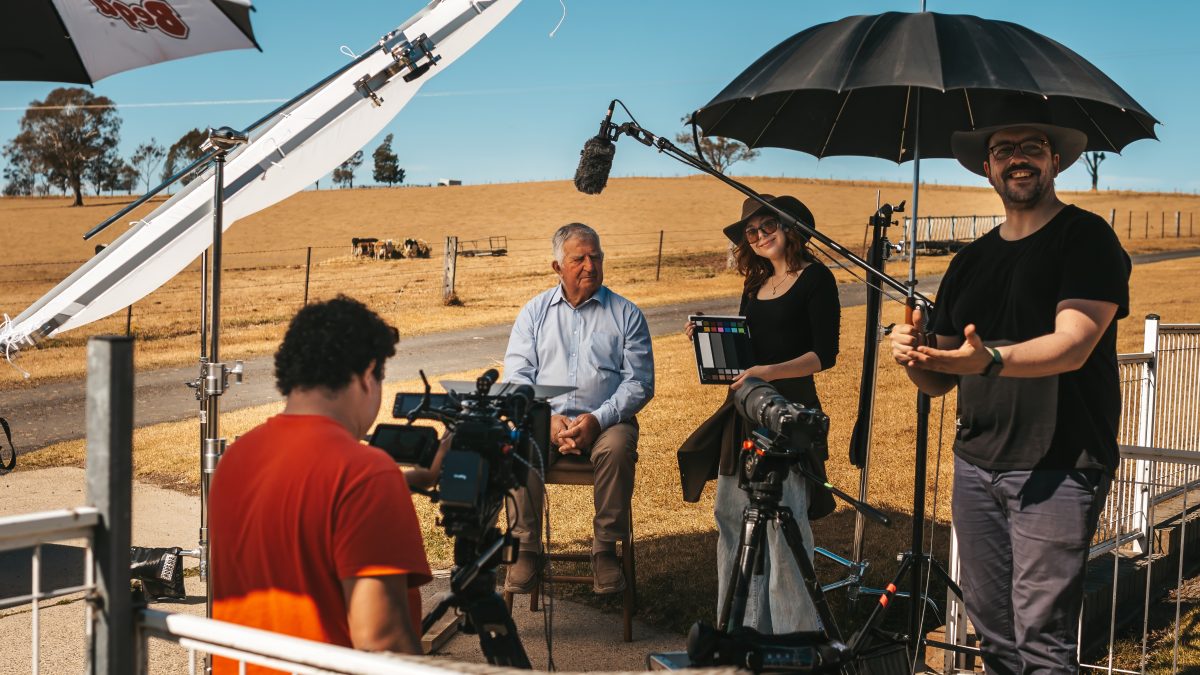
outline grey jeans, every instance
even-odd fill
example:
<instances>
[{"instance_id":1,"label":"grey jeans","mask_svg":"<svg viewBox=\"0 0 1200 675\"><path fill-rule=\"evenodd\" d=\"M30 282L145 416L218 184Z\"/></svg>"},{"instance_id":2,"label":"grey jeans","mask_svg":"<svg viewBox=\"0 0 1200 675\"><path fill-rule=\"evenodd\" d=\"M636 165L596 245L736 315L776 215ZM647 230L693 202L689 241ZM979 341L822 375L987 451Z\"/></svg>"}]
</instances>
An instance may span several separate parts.
<instances>
[{"instance_id":1,"label":"grey jeans","mask_svg":"<svg viewBox=\"0 0 1200 675\"><path fill-rule=\"evenodd\" d=\"M820 626L813 603L804 585L803 578L781 531L775 523L768 523L765 540L766 548L762 574L751 581L745 616L744 625L764 633L773 634L818 630ZM718 568L718 617L733 570L737 565L744 510L749 502L746 492L738 487L738 477L721 475L718 479L715 506L715 514L718 532L717 564ZM813 554L813 537L807 515L808 506L807 481L796 473L790 473L784 484L782 505L790 508L803 539L805 552L811 561Z\"/></svg>"},{"instance_id":2,"label":"grey jeans","mask_svg":"<svg viewBox=\"0 0 1200 675\"><path fill-rule=\"evenodd\" d=\"M1100 470L1032 470L988 471L956 457L952 507L960 554L965 607L979 635L986 671L1000 674L1077 673L1077 630L1083 595L1083 584L1089 546L1110 487L1111 477Z\"/></svg>"}]
</instances>

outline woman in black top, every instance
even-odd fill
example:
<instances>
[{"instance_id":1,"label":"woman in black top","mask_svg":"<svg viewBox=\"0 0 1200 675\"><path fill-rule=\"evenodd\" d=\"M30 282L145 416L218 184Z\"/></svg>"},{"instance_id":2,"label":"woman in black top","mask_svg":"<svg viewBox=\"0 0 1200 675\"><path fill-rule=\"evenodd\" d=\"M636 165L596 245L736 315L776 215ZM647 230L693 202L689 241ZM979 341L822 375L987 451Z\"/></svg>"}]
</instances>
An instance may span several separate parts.
<instances>
[{"instance_id":1,"label":"woman in black top","mask_svg":"<svg viewBox=\"0 0 1200 675\"><path fill-rule=\"evenodd\" d=\"M678 453L686 498L699 496L695 485L715 476L718 480L715 513L718 529L718 605L722 602L736 559L747 495L738 485L737 462L740 446L752 429L733 409L732 396L748 376L769 381L785 398L804 407L821 408L812 375L834 365L838 351L840 312L836 283L830 270L815 259L807 249L807 236L781 224L775 214L749 198L743 206L743 219L725 228L726 235L737 245L735 252L739 272L746 278L739 313L747 317L755 363L732 383L731 391L722 407L688 439ZM765 633L786 633L817 628L816 615L798 568L780 531L773 525L768 526L763 576L752 583L744 624ZM812 556L813 545L809 520L832 512L832 498L826 493L812 494L806 480L793 471L785 482L782 504L790 508L801 531L808 556ZM816 225L809 209L795 197L763 195L773 205L807 223ZM809 468L824 476L825 457L809 451ZM690 322L684 330L690 339L693 327Z\"/></svg>"}]
</instances>

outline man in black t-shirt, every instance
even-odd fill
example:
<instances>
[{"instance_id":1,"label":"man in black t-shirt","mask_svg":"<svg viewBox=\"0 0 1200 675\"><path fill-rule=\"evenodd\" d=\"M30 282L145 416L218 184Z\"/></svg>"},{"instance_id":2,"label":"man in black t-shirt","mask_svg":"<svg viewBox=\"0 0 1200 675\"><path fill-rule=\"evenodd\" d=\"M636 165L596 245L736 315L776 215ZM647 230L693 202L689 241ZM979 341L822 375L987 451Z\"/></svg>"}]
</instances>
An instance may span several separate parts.
<instances>
[{"instance_id":1,"label":"man in black t-shirt","mask_svg":"<svg viewBox=\"0 0 1200 675\"><path fill-rule=\"evenodd\" d=\"M1104 219L1058 200L1053 179L1080 156L1088 140L1080 131L1033 122L956 133L951 141L956 158L970 171L987 177L1004 203L1006 222L957 253L940 284L928 340L912 326L899 326L892 332L893 356L922 391L936 397L959 387L953 513L960 554L966 609L979 635L989 673L1076 672L1077 629L1088 549L1118 461L1116 437L1120 400L1116 350L1116 321L1127 315L1130 260Z\"/></svg>"}]
</instances>

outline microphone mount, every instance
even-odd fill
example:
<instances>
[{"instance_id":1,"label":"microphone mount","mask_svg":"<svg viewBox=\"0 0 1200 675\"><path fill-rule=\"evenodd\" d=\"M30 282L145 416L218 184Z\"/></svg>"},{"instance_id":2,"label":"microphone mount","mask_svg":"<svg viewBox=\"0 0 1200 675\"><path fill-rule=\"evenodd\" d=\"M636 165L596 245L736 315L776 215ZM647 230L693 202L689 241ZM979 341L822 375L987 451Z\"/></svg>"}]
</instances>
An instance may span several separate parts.
<instances>
[{"instance_id":1,"label":"microphone mount","mask_svg":"<svg viewBox=\"0 0 1200 675\"><path fill-rule=\"evenodd\" d=\"M866 272L875 276L881 283L910 298L910 301L927 309L934 305L928 298L915 290L915 285L897 279L874 267L861 257L846 248L835 240L770 203L750 187L722 173L700 158L678 147L670 140L646 129L635 121L625 122L618 125L611 124L607 117L601 124L601 135L611 142L616 142L623 135L687 165L696 170L714 177L751 199L760 203L762 207L772 212L786 225L792 226Z\"/></svg>"}]
</instances>

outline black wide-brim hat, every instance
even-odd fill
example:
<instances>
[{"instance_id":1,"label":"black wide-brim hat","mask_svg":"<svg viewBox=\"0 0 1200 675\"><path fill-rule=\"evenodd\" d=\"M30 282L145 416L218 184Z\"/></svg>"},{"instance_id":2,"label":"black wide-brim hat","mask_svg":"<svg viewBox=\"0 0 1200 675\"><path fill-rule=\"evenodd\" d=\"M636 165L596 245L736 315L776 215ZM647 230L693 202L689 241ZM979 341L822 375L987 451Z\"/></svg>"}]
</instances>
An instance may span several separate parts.
<instances>
[{"instance_id":1,"label":"black wide-brim hat","mask_svg":"<svg viewBox=\"0 0 1200 675\"><path fill-rule=\"evenodd\" d=\"M795 197L787 195L775 197L771 195L764 194L760 196L769 204L792 216L804 224L816 229L815 220L811 212L805 204ZM724 235L736 245L740 245L745 237L744 229L748 221L755 216L765 212L772 212L759 201L748 197L743 203L741 220L723 228ZM805 232L799 232L800 236L806 241L810 238Z\"/></svg>"},{"instance_id":2,"label":"black wide-brim hat","mask_svg":"<svg viewBox=\"0 0 1200 675\"><path fill-rule=\"evenodd\" d=\"M953 133L951 139L952 152L957 160L970 171L981 176L986 176L982 166L989 158L987 145L991 136L1000 130L1012 128L1030 128L1045 134L1050 143L1053 153L1060 156L1059 171L1064 171L1076 161L1085 150L1088 140L1086 134L1076 129L1038 122L1018 122L985 127L971 131L961 131Z\"/></svg>"}]
</instances>

